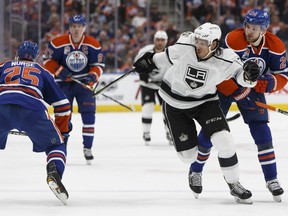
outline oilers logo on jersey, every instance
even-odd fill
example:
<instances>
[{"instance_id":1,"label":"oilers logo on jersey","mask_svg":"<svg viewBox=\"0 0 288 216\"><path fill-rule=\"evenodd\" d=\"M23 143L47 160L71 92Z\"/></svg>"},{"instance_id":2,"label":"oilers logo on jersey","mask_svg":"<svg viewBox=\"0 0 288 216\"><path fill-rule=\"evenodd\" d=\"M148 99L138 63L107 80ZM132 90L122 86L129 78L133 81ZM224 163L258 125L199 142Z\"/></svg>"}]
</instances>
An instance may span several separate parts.
<instances>
[{"instance_id":1,"label":"oilers logo on jersey","mask_svg":"<svg viewBox=\"0 0 288 216\"><path fill-rule=\"evenodd\" d=\"M185 80L185 81L192 90L199 88L203 86L204 86L208 71L206 71L202 69L197 69L189 65L186 73Z\"/></svg>"},{"instance_id":2,"label":"oilers logo on jersey","mask_svg":"<svg viewBox=\"0 0 288 216\"><path fill-rule=\"evenodd\" d=\"M83 53L80 51L74 51L69 54L68 55L66 59L66 63L68 67L71 71L78 72L83 70L86 66L88 62L87 56Z\"/></svg>"}]
</instances>

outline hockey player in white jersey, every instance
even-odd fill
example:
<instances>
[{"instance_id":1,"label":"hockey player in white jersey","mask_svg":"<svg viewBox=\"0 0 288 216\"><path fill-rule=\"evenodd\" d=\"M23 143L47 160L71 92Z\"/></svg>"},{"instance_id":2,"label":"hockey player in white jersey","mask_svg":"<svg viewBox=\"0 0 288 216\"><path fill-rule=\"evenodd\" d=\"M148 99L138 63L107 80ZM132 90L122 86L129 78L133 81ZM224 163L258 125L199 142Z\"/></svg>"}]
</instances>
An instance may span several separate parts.
<instances>
[{"instance_id":1,"label":"hockey player in white jersey","mask_svg":"<svg viewBox=\"0 0 288 216\"><path fill-rule=\"evenodd\" d=\"M154 107L156 103L156 96L161 106L162 100L158 92L161 83L164 75L168 68L164 67L160 69L157 68L153 69L151 73L139 73L140 80L141 92L142 114L142 119L143 137L145 145L149 145L151 140L150 132L152 121ZM136 61L147 52L156 53L163 52L167 44L168 36L166 32L159 29L154 35L153 42L155 43L147 45L140 49L138 53L135 58L135 62ZM166 121L167 120L163 119L166 132L166 137L171 145L171 138L170 133L166 125Z\"/></svg>"},{"instance_id":2,"label":"hockey player in white jersey","mask_svg":"<svg viewBox=\"0 0 288 216\"><path fill-rule=\"evenodd\" d=\"M251 87L255 86L260 70L256 62L248 61L243 64L239 57L230 49L224 49L219 46L219 41L221 37L221 31L218 25L209 23L205 23L193 31L194 33L189 32L183 33L175 44L166 48L165 52L159 53L145 53L139 60L134 63L136 70L141 73L147 73L155 68L170 67L165 74L160 88L159 93L163 100L163 111L172 137L173 143L180 159L189 163L196 160L198 141L195 120L200 124L206 136L210 137L212 143L218 151L218 157L220 166L225 179L230 189L230 192L237 202L251 204L251 192L243 187L239 182L239 174L238 161L233 139L230 133L230 130L222 111L219 106L219 100L216 92L218 84L227 79L234 78L238 84L247 87Z\"/></svg>"}]
</instances>

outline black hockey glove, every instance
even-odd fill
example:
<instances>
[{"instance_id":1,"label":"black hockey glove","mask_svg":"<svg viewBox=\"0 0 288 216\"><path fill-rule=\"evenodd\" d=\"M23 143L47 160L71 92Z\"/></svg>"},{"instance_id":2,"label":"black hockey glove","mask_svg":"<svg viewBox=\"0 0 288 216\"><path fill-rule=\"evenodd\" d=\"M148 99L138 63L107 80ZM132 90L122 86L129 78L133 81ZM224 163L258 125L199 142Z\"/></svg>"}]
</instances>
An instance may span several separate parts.
<instances>
[{"instance_id":1,"label":"black hockey glove","mask_svg":"<svg viewBox=\"0 0 288 216\"><path fill-rule=\"evenodd\" d=\"M144 81L146 83L150 82L149 81L149 74L147 73L139 73L139 75L140 81Z\"/></svg>"},{"instance_id":2,"label":"black hockey glove","mask_svg":"<svg viewBox=\"0 0 288 216\"><path fill-rule=\"evenodd\" d=\"M243 66L244 73L244 77L245 81L248 81L255 82L258 78L260 74L260 69L258 65L258 64L253 61L246 61Z\"/></svg>"},{"instance_id":3,"label":"black hockey glove","mask_svg":"<svg viewBox=\"0 0 288 216\"><path fill-rule=\"evenodd\" d=\"M144 55L138 59L133 65L138 73L150 73L152 70L157 68L152 59L155 53L147 52Z\"/></svg>"}]
</instances>

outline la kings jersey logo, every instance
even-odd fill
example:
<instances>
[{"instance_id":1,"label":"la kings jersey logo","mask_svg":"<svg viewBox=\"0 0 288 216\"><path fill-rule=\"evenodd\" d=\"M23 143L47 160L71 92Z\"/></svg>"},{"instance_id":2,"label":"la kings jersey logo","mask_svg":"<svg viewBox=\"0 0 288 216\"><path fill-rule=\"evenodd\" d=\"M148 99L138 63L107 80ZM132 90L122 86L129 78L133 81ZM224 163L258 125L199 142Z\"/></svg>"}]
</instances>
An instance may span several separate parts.
<instances>
[{"instance_id":1,"label":"la kings jersey logo","mask_svg":"<svg viewBox=\"0 0 288 216\"><path fill-rule=\"evenodd\" d=\"M185 81L192 90L199 88L200 88L205 85L206 78L208 73L208 70L198 69L195 68L190 65L189 64L187 70L186 74Z\"/></svg>"}]
</instances>

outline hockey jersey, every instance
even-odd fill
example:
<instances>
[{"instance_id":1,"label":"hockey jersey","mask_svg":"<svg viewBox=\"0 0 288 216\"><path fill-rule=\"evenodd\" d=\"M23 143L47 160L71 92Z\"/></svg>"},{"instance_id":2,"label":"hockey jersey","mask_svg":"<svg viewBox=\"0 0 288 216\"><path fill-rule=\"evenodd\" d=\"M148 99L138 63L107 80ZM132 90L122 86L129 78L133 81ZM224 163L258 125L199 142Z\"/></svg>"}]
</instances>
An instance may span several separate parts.
<instances>
[{"instance_id":1,"label":"hockey jersey","mask_svg":"<svg viewBox=\"0 0 288 216\"><path fill-rule=\"evenodd\" d=\"M103 72L102 68L105 66L104 61L104 57L101 50L101 47L98 41L92 37L87 35L83 35L82 39L79 44L75 44L72 39L70 34L66 34L59 37L55 38L49 43L47 48L43 56L45 68L57 76L61 71L64 68L68 69L72 74L72 77L80 80L84 77L90 72L95 73L99 78Z\"/></svg>"},{"instance_id":2,"label":"hockey jersey","mask_svg":"<svg viewBox=\"0 0 288 216\"><path fill-rule=\"evenodd\" d=\"M171 106L181 109L186 109L195 107L205 102L218 99L216 91L217 90L216 86L223 81L234 77L240 85L248 87L253 87L256 83L246 83L244 79L242 66L244 65L238 55L230 49L222 49L222 53L219 55L214 54L212 57L204 60L198 60L196 53L196 48L194 45L194 34L190 32L188 33L182 34L176 44L167 48L165 52L161 53L157 53L153 56L153 60L158 68L170 66L168 70L165 74L159 92L160 96Z\"/></svg>"},{"instance_id":3,"label":"hockey jersey","mask_svg":"<svg viewBox=\"0 0 288 216\"><path fill-rule=\"evenodd\" d=\"M13 104L21 106L31 110L47 110L48 105L52 105L54 108L55 121L60 131L65 132L69 131L68 127L68 123L71 113L70 109L71 109L70 103L59 87L55 82L54 77L38 63L29 61L10 60L5 62L0 65L0 104Z\"/></svg>"},{"instance_id":4,"label":"hockey jersey","mask_svg":"<svg viewBox=\"0 0 288 216\"><path fill-rule=\"evenodd\" d=\"M230 48L234 50L243 61L249 60L253 60L257 62L261 70L261 74L270 73L276 74L284 72L288 72L287 66L286 49L284 43L275 35L270 32L266 32L263 38L263 43L257 48L246 41L243 27L232 31L228 33L225 39L225 46Z\"/></svg>"},{"instance_id":5,"label":"hockey jersey","mask_svg":"<svg viewBox=\"0 0 288 216\"><path fill-rule=\"evenodd\" d=\"M276 75L275 79L277 80L277 86L275 90L281 89L286 84L288 76L287 60L286 55L286 49L284 43L275 35L270 32L266 32L264 36L263 35L263 40L259 47L255 47L247 41L245 37L245 33L243 28L239 28L228 33L225 39L225 46L230 48L234 50L243 61L250 60L255 61L259 66L261 71L260 72L261 75L265 75L266 73Z\"/></svg>"}]
</instances>

